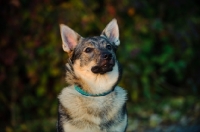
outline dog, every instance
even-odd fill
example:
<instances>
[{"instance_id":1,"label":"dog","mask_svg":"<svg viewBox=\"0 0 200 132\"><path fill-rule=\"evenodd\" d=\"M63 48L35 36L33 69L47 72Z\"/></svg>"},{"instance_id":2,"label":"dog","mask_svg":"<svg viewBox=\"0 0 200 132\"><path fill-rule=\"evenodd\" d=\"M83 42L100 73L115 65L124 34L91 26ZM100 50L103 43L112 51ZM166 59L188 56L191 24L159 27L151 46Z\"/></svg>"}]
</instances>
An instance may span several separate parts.
<instances>
[{"instance_id":1,"label":"dog","mask_svg":"<svg viewBox=\"0 0 200 132\"><path fill-rule=\"evenodd\" d=\"M57 132L125 132L127 127L127 118L126 105L127 95L126 91L117 85L121 77L122 69L116 58L116 50L120 43L119 38L119 30L117 20L113 19L104 29L100 36L97 36L84 38L67 26L63 24L60 24L60 28L62 41L62 47L64 51L68 53L69 60L66 64L66 81L69 86L64 88L61 92L58 97L59 100L58 113Z\"/></svg>"}]
</instances>

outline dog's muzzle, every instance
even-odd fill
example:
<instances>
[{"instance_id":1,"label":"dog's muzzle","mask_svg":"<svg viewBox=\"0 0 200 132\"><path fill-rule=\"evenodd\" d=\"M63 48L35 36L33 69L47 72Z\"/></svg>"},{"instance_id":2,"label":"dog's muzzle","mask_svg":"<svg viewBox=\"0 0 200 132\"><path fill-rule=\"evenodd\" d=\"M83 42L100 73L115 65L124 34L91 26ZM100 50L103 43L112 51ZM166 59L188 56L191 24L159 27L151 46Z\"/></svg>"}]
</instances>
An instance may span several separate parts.
<instances>
[{"instance_id":1,"label":"dog's muzzle","mask_svg":"<svg viewBox=\"0 0 200 132\"><path fill-rule=\"evenodd\" d=\"M103 74L105 73L113 70L113 66L115 65L115 61L111 53L107 52L103 52L101 55L100 61L98 65L92 67L91 70L93 73L98 74Z\"/></svg>"}]
</instances>

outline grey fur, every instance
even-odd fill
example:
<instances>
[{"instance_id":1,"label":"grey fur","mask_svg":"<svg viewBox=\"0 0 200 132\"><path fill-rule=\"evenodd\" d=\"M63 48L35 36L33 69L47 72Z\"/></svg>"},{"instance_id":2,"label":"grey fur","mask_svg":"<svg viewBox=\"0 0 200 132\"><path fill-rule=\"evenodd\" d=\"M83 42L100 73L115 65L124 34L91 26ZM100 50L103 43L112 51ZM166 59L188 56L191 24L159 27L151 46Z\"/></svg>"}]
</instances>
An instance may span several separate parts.
<instances>
[{"instance_id":1,"label":"grey fur","mask_svg":"<svg viewBox=\"0 0 200 132\"><path fill-rule=\"evenodd\" d=\"M117 24L115 19L109 23L100 36L84 38L79 35L70 28L63 25L61 27L61 32L63 43L63 49L69 54L69 59L66 65L66 82L71 85L63 89L59 96L58 121L57 128L57 132L125 132L127 126L126 101L126 91L116 85L120 79L121 75L121 68L116 58L115 52L119 44L119 33ZM105 96L91 97L93 96L85 96L81 94L74 89L74 85L78 85L85 91L92 94L98 94L103 93L107 91L113 91ZM71 35L67 33L73 33Z\"/></svg>"}]
</instances>

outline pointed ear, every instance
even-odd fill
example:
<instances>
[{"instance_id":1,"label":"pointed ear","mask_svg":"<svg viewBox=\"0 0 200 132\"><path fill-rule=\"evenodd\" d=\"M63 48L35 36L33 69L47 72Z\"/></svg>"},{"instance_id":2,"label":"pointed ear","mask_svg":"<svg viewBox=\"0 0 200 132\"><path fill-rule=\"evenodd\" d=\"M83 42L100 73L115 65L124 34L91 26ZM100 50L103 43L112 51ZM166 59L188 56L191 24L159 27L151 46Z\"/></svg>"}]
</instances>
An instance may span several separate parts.
<instances>
[{"instance_id":1,"label":"pointed ear","mask_svg":"<svg viewBox=\"0 0 200 132\"><path fill-rule=\"evenodd\" d=\"M119 46L120 43L119 38L119 30L118 26L117 21L116 19L113 19L106 27L103 31L101 35L101 36L105 36L109 41L110 39L110 42L116 44L114 45Z\"/></svg>"},{"instance_id":2,"label":"pointed ear","mask_svg":"<svg viewBox=\"0 0 200 132\"><path fill-rule=\"evenodd\" d=\"M78 43L78 42L81 37L80 35L73 30L67 26L63 24L60 24L60 29L62 41L62 46L64 51L69 53L71 51L75 48Z\"/></svg>"}]
</instances>

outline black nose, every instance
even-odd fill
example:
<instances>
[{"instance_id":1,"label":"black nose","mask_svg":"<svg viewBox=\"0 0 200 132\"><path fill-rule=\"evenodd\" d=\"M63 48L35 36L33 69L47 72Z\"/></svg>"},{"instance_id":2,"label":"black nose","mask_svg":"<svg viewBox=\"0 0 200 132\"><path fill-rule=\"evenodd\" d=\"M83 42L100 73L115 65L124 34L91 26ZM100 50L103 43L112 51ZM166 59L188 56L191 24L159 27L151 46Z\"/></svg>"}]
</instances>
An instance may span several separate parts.
<instances>
[{"instance_id":1,"label":"black nose","mask_svg":"<svg viewBox=\"0 0 200 132\"><path fill-rule=\"evenodd\" d=\"M111 60L112 56L112 54L108 52L104 52L102 55L102 59L107 60Z\"/></svg>"}]
</instances>

